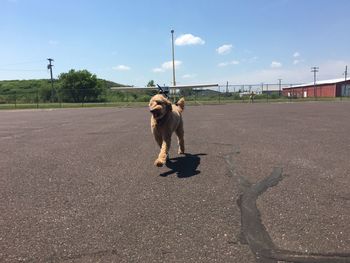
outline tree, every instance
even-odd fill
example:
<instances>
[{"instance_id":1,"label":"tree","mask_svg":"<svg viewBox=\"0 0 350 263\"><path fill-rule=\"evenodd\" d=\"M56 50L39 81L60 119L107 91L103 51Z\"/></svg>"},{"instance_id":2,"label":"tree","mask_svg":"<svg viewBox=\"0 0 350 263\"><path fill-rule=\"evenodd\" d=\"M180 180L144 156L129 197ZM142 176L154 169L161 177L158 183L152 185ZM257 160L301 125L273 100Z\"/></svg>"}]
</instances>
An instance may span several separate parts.
<instances>
[{"instance_id":1,"label":"tree","mask_svg":"<svg viewBox=\"0 0 350 263\"><path fill-rule=\"evenodd\" d=\"M104 87L101 81L97 80L96 75L91 74L88 70L82 70L76 71L72 68L68 73L64 73L60 74L59 79L61 83L60 91L63 101L74 102L95 102L100 100L99 96L103 93Z\"/></svg>"},{"instance_id":2,"label":"tree","mask_svg":"<svg viewBox=\"0 0 350 263\"><path fill-rule=\"evenodd\" d=\"M190 88L184 88L179 90L181 91L179 92L180 96L186 96L184 97L195 95L195 93L196 91Z\"/></svg>"},{"instance_id":3,"label":"tree","mask_svg":"<svg viewBox=\"0 0 350 263\"><path fill-rule=\"evenodd\" d=\"M155 85L154 80L150 80L147 85L147 87L154 87Z\"/></svg>"}]
</instances>

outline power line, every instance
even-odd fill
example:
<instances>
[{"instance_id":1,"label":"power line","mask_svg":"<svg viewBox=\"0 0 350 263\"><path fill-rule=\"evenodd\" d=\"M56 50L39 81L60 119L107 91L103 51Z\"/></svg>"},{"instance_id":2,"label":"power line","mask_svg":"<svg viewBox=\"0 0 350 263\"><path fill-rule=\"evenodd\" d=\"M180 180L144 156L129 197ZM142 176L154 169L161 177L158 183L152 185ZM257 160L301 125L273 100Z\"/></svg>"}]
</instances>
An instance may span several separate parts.
<instances>
[{"instance_id":1,"label":"power line","mask_svg":"<svg viewBox=\"0 0 350 263\"><path fill-rule=\"evenodd\" d=\"M15 72L22 71L22 72L25 71L32 72L36 71L40 71L42 72L46 70L38 69L0 69L0 71L17 71Z\"/></svg>"},{"instance_id":2,"label":"power line","mask_svg":"<svg viewBox=\"0 0 350 263\"><path fill-rule=\"evenodd\" d=\"M0 67L4 67L16 65L28 64L33 63L46 61L42 59L40 60L35 60L29 61L19 62L7 64L1 64Z\"/></svg>"}]
</instances>

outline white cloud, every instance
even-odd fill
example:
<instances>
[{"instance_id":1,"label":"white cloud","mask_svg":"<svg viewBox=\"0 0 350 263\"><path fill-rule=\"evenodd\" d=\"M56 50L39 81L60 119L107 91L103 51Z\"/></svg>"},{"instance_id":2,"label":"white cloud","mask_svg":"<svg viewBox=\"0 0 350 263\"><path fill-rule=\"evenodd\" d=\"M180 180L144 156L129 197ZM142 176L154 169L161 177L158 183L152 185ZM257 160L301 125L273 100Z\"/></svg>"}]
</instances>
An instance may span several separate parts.
<instances>
[{"instance_id":1,"label":"white cloud","mask_svg":"<svg viewBox=\"0 0 350 263\"><path fill-rule=\"evenodd\" d=\"M217 53L221 55L230 53L233 47L233 45L231 44L225 44L216 49Z\"/></svg>"},{"instance_id":2,"label":"white cloud","mask_svg":"<svg viewBox=\"0 0 350 263\"><path fill-rule=\"evenodd\" d=\"M171 69L172 69L173 65L173 62L171 61L167 61L169 62L165 62L162 64L162 68L166 70ZM176 60L174 61L175 67L175 68L181 65L183 63L180 61Z\"/></svg>"},{"instance_id":3,"label":"white cloud","mask_svg":"<svg viewBox=\"0 0 350 263\"><path fill-rule=\"evenodd\" d=\"M293 58L294 56L293 63L295 65L296 65L300 63L305 61L306 60L302 59L300 54L297 50L295 53L294 51Z\"/></svg>"},{"instance_id":4,"label":"white cloud","mask_svg":"<svg viewBox=\"0 0 350 263\"><path fill-rule=\"evenodd\" d=\"M269 66L272 68L281 68L282 67L282 63L276 61L272 61L271 65Z\"/></svg>"},{"instance_id":5,"label":"white cloud","mask_svg":"<svg viewBox=\"0 0 350 263\"><path fill-rule=\"evenodd\" d=\"M220 67L224 67L228 65L228 63L226 62L221 62L223 63L219 63L218 66Z\"/></svg>"},{"instance_id":6,"label":"white cloud","mask_svg":"<svg viewBox=\"0 0 350 263\"><path fill-rule=\"evenodd\" d=\"M132 69L128 66L124 65L119 65L115 67L113 67L114 70L121 71L128 71Z\"/></svg>"},{"instance_id":7,"label":"white cloud","mask_svg":"<svg viewBox=\"0 0 350 263\"><path fill-rule=\"evenodd\" d=\"M156 73L162 72L166 71L164 69L160 68L154 68L152 71Z\"/></svg>"},{"instance_id":8,"label":"white cloud","mask_svg":"<svg viewBox=\"0 0 350 263\"><path fill-rule=\"evenodd\" d=\"M313 81L313 74L310 70L311 66L315 65L305 65L301 63L297 67L285 68L272 68L264 69L243 73L233 77L229 76L226 78L230 83L235 84L256 84L263 83L278 83L278 79L281 78L283 83L293 84L308 83ZM343 73L346 65L350 65L350 61L336 60L331 60L329 61L325 61L322 63L318 64L319 68L319 72L317 74L317 80L323 80L340 78L344 77ZM222 79L215 79L211 82L217 82L221 83Z\"/></svg>"},{"instance_id":9,"label":"white cloud","mask_svg":"<svg viewBox=\"0 0 350 263\"><path fill-rule=\"evenodd\" d=\"M60 43L56 40L49 40L48 44L49 42L49 45L54 46L56 46Z\"/></svg>"},{"instance_id":10,"label":"white cloud","mask_svg":"<svg viewBox=\"0 0 350 263\"><path fill-rule=\"evenodd\" d=\"M181 77L184 79L189 79L194 78L198 75L194 74L186 74Z\"/></svg>"},{"instance_id":11,"label":"white cloud","mask_svg":"<svg viewBox=\"0 0 350 263\"><path fill-rule=\"evenodd\" d=\"M234 60L232 61L219 63L218 65L219 67L223 67L231 65L238 65L240 62L236 60Z\"/></svg>"},{"instance_id":12,"label":"white cloud","mask_svg":"<svg viewBox=\"0 0 350 263\"><path fill-rule=\"evenodd\" d=\"M173 65L173 62L171 61L166 61L168 62L164 62L161 66L162 67L154 68L152 71L156 73L163 72L165 72L167 70L172 69ZM175 66L175 68L178 68L182 63L182 61L175 60L174 62Z\"/></svg>"},{"instance_id":13,"label":"white cloud","mask_svg":"<svg viewBox=\"0 0 350 263\"><path fill-rule=\"evenodd\" d=\"M175 45L179 46L188 45L201 45L205 44L205 41L200 38L201 37L194 36L191 34L184 34L175 39Z\"/></svg>"}]
</instances>

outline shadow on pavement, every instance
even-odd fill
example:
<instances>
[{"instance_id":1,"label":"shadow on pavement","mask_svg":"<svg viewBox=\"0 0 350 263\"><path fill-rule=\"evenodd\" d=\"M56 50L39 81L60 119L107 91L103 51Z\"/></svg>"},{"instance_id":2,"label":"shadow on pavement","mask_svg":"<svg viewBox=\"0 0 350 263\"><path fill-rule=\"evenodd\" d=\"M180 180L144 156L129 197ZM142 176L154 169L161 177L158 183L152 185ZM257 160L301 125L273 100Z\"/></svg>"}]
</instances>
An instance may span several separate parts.
<instances>
[{"instance_id":1,"label":"shadow on pavement","mask_svg":"<svg viewBox=\"0 0 350 263\"><path fill-rule=\"evenodd\" d=\"M196 175L200 173L201 172L197 169L200 163L200 156L208 155L203 153L199 154L189 154L187 153L183 156L182 156L175 158L168 159L165 166L172 170L163 173L159 176L166 177L174 173L176 174L178 178L188 178Z\"/></svg>"}]
</instances>

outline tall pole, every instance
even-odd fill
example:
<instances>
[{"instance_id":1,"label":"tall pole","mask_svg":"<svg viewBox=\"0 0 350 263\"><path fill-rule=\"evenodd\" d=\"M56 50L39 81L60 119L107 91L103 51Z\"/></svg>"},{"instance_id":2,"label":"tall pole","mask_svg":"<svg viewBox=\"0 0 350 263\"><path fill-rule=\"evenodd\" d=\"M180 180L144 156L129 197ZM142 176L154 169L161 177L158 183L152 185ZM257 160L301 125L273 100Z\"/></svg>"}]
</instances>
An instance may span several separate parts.
<instances>
[{"instance_id":1,"label":"tall pole","mask_svg":"<svg viewBox=\"0 0 350 263\"><path fill-rule=\"evenodd\" d=\"M281 83L282 79L278 79L279 81L279 97L281 97Z\"/></svg>"},{"instance_id":2,"label":"tall pole","mask_svg":"<svg viewBox=\"0 0 350 263\"><path fill-rule=\"evenodd\" d=\"M345 90L341 90L341 100L343 96L343 93L345 97L346 96L347 86L346 82L347 80L347 73L348 73L347 69L347 65L346 65L344 73L345 78L344 89Z\"/></svg>"},{"instance_id":3,"label":"tall pole","mask_svg":"<svg viewBox=\"0 0 350 263\"><path fill-rule=\"evenodd\" d=\"M53 81L52 66L53 68L52 62L55 61L51 58L46 59L49 61L49 65L48 63L47 67L50 71L51 83L51 102L53 102Z\"/></svg>"},{"instance_id":4,"label":"tall pole","mask_svg":"<svg viewBox=\"0 0 350 263\"><path fill-rule=\"evenodd\" d=\"M269 88L267 83L266 85L267 99L267 103L269 100Z\"/></svg>"},{"instance_id":5,"label":"tall pole","mask_svg":"<svg viewBox=\"0 0 350 263\"><path fill-rule=\"evenodd\" d=\"M316 82L316 73L318 72L319 68L317 67L312 67L311 70L312 73L313 71L314 75L314 95L317 101L317 97Z\"/></svg>"},{"instance_id":6,"label":"tall pole","mask_svg":"<svg viewBox=\"0 0 350 263\"><path fill-rule=\"evenodd\" d=\"M347 65L346 65L344 74L345 76L345 82L347 79L347 73L348 73L347 69Z\"/></svg>"},{"instance_id":7,"label":"tall pole","mask_svg":"<svg viewBox=\"0 0 350 263\"><path fill-rule=\"evenodd\" d=\"M174 52L174 30L171 30L172 38L172 56L173 72L173 86L176 86L175 75L175 67Z\"/></svg>"}]
</instances>

